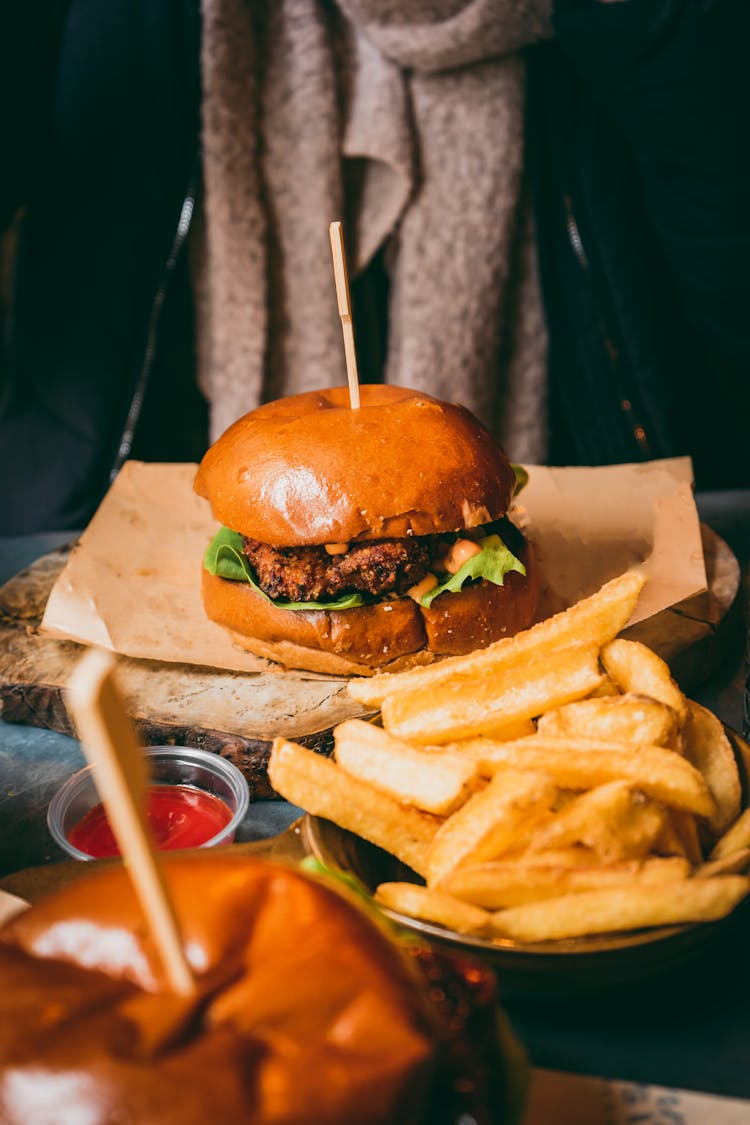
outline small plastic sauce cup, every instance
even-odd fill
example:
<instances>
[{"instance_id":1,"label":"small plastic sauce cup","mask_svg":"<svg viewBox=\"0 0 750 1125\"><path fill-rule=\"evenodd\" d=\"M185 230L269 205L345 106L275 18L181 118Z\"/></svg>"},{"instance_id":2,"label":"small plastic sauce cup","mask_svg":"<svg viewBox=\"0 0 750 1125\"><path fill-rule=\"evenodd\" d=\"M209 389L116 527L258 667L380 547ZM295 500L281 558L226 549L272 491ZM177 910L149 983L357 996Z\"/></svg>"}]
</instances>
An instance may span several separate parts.
<instances>
[{"instance_id":1,"label":"small plastic sauce cup","mask_svg":"<svg viewBox=\"0 0 750 1125\"><path fill-rule=\"evenodd\" d=\"M146 801L147 815L155 845L160 851L183 847L210 847L231 843L249 805L248 786L241 772L230 762L216 754L204 750L185 747L152 746L144 748L150 775ZM94 782L92 767L88 765L70 777L55 794L48 808L47 823L53 839L71 857L85 861L117 853L116 846L109 847L111 836Z\"/></svg>"}]
</instances>

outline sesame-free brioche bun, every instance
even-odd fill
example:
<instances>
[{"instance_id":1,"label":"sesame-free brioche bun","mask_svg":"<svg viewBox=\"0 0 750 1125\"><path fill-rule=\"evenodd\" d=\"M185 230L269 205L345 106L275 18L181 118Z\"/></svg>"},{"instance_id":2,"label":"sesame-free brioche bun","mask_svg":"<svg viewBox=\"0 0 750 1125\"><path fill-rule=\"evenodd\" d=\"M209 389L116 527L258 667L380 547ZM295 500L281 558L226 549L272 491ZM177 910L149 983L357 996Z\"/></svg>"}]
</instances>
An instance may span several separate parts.
<instances>
[{"instance_id":1,"label":"sesame-free brioche bun","mask_svg":"<svg viewBox=\"0 0 750 1125\"><path fill-rule=\"evenodd\" d=\"M215 519L244 535L279 547L427 534L473 528L502 516L507 510L515 482L513 470L492 436L467 409L405 388L389 385L362 385L360 409L351 410L346 386L295 395L268 403L237 420L205 454L196 477L195 490L209 500Z\"/></svg>"},{"instance_id":2,"label":"sesame-free brioche bun","mask_svg":"<svg viewBox=\"0 0 750 1125\"><path fill-rule=\"evenodd\" d=\"M214 517L235 533L278 549L360 544L375 540L405 540L477 529L504 517L515 487L515 472L493 437L467 409L409 389L387 385L363 385L360 409L351 409L346 386L290 396L260 407L236 421L207 452L196 475L195 490L209 501ZM468 582L459 593L442 592L427 609L408 596L391 596L350 609L288 610L270 601L248 583L228 580L204 569L201 587L207 617L228 629L239 646L286 666L339 675L361 675L429 662L442 655L464 653L526 628L533 621L538 593L537 570L532 550L515 528L509 546L528 571L506 573L503 586L486 580Z\"/></svg>"},{"instance_id":3,"label":"sesame-free brioche bun","mask_svg":"<svg viewBox=\"0 0 750 1125\"><path fill-rule=\"evenodd\" d=\"M197 986L194 997L171 996L129 879L122 865L87 877L39 902L0 931L0 1007L6 1032L0 1033L0 1120L9 1125L72 1120L98 1125L126 1122L136 1125L203 1125L210 1120L230 1125L330 1125L411 1123L424 1100L436 1046L421 982L397 945L359 908L325 884L284 866L247 858L196 855L164 858L163 867Z\"/></svg>"},{"instance_id":4,"label":"sesame-free brioche bun","mask_svg":"<svg viewBox=\"0 0 750 1125\"><path fill-rule=\"evenodd\" d=\"M96 1125L353 1125L450 1125L466 1116L513 1125L526 1066L500 1029L493 972L474 959L403 942L363 900L339 882L283 864L219 851L166 853L159 864L172 900L196 990L189 996L172 994L125 866L104 864L41 899L0 928L0 1121L5 1125L81 1123Z\"/></svg>"}]
</instances>

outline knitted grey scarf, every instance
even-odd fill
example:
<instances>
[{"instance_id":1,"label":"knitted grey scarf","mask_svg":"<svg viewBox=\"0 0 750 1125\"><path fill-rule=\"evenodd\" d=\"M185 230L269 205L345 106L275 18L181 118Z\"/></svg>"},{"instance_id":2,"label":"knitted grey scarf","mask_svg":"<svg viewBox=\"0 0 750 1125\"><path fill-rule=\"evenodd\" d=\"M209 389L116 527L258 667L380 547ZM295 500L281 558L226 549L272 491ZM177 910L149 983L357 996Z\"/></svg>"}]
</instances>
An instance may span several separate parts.
<instances>
[{"instance_id":1,"label":"knitted grey scarf","mask_svg":"<svg viewBox=\"0 0 750 1125\"><path fill-rule=\"evenodd\" d=\"M512 457L529 461L543 460L546 442L546 345L524 173L523 115L524 65L521 48L550 34L549 0L268 0L203 0L203 112L204 208L195 243L200 380L211 405L213 438L242 413L270 398L347 381L328 241L328 221L344 217L350 272L356 275L382 247L390 279L389 331L383 379L463 402L496 432Z\"/></svg>"}]
</instances>

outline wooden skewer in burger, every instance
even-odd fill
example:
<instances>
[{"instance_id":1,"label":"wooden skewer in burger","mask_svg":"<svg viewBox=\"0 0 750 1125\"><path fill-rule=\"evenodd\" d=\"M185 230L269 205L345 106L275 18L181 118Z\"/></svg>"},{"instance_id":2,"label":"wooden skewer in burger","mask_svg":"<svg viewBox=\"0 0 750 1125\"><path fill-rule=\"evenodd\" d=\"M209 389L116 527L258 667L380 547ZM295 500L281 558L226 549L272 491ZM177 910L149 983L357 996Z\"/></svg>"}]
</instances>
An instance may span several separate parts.
<instances>
[{"instance_id":1,"label":"wooden skewer in burger","mask_svg":"<svg viewBox=\"0 0 750 1125\"><path fill-rule=\"evenodd\" d=\"M215 518L223 525L205 553L202 596L208 618L227 628L240 646L286 666L343 675L400 669L448 654L466 653L528 627L536 609L538 583L534 555L519 530L505 517L517 482L512 466L490 432L466 408L402 386L358 384L348 288L340 224L332 224L331 235L339 308L344 334L349 384L291 396L264 405L237 420L206 453L197 472L195 490L209 501Z\"/></svg>"},{"instance_id":2,"label":"wooden skewer in burger","mask_svg":"<svg viewBox=\"0 0 750 1125\"><path fill-rule=\"evenodd\" d=\"M333 265L339 315L342 321L342 325L349 392L350 407L357 410L360 406L359 385L353 327L352 311L342 225L340 221L330 223L329 232L332 250Z\"/></svg>"},{"instance_id":3,"label":"wooden skewer in burger","mask_svg":"<svg viewBox=\"0 0 750 1125\"><path fill-rule=\"evenodd\" d=\"M148 834L145 811L145 798L148 770L137 736L128 716L115 679L115 657L104 650L91 649L79 662L68 684L67 702L86 757L93 770L96 785L142 910L144 919L171 990L178 995L190 996L195 988L192 973L187 961L173 905Z\"/></svg>"}]
</instances>

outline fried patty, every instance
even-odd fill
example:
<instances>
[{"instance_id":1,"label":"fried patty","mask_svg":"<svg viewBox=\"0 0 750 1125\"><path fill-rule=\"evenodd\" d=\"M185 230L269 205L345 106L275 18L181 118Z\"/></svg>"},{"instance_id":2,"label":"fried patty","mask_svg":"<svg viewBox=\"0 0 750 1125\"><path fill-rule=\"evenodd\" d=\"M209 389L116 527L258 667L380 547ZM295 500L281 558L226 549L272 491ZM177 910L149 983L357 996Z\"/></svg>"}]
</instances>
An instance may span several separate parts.
<instances>
[{"instance_id":1,"label":"fried patty","mask_svg":"<svg viewBox=\"0 0 750 1125\"><path fill-rule=\"evenodd\" d=\"M279 548L243 536L243 551L255 573L259 586L270 598L294 601L315 601L333 598L347 592L359 591L375 596L388 593L401 594L424 577L430 567L430 537L374 540L354 544L342 555L329 555L323 545Z\"/></svg>"}]
</instances>

